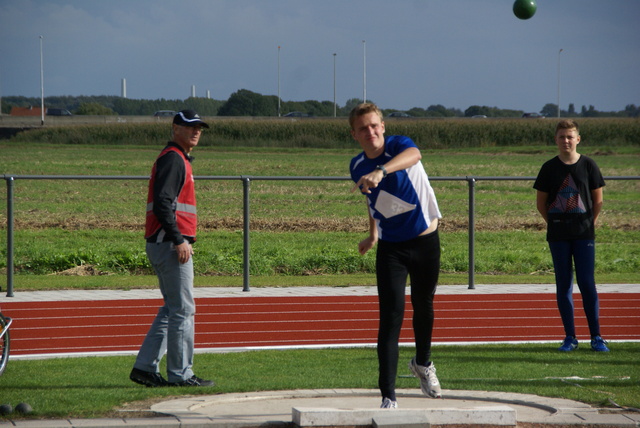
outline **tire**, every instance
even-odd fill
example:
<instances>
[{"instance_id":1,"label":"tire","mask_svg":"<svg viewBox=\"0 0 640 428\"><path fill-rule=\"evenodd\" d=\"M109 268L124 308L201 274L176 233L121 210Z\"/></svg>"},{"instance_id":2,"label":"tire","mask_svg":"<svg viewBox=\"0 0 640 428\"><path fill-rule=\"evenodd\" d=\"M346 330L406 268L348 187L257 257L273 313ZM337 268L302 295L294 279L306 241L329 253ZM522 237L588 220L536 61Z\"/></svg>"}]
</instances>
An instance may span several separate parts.
<instances>
[{"instance_id":1,"label":"tire","mask_svg":"<svg viewBox=\"0 0 640 428\"><path fill-rule=\"evenodd\" d=\"M4 330L7 324L7 322L0 312L0 333L2 335L0 339L0 375L2 375L6 367L9 358L10 346L10 333L8 329Z\"/></svg>"}]
</instances>

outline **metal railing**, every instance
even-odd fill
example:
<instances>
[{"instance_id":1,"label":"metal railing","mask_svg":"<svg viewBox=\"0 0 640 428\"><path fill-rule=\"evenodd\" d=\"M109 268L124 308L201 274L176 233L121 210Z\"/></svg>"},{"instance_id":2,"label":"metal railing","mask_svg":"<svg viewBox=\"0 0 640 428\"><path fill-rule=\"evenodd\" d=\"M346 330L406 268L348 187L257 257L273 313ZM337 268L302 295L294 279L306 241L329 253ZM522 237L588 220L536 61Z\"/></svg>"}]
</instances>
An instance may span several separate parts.
<instances>
[{"instance_id":1,"label":"metal railing","mask_svg":"<svg viewBox=\"0 0 640 428\"><path fill-rule=\"evenodd\" d=\"M351 181L351 177L313 176L254 176L242 175L240 176L194 176L194 180L241 180L243 187L243 291L250 291L250 276L249 272L250 262L250 185L252 181L299 181L303 180L312 181ZM101 176L79 175L6 175L2 175L6 182L7 192L7 297L13 297L14 257L14 180L148 180L149 176ZM536 177L516 177L466 176L464 177L429 177L430 181L467 181L468 188L468 289L475 289L475 190L477 181L533 181ZM606 176L604 180L640 180L640 176Z\"/></svg>"}]
</instances>

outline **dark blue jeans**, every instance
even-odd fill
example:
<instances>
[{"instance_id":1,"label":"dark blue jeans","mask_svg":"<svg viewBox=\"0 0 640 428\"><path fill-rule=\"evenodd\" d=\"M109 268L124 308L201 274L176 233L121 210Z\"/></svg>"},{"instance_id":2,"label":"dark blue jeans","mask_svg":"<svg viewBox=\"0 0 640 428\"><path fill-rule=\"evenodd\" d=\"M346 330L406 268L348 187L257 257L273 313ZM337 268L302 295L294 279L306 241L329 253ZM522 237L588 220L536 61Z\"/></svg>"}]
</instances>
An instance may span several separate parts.
<instances>
[{"instance_id":1,"label":"dark blue jeans","mask_svg":"<svg viewBox=\"0 0 640 428\"><path fill-rule=\"evenodd\" d=\"M588 323L591 337L600 335L599 316L599 302L594 275L595 261L595 240L569 240L567 241L550 241L549 244L555 271L557 302L566 336L575 336L573 289L573 266L575 265L576 278L583 302L583 306Z\"/></svg>"},{"instance_id":2,"label":"dark blue jeans","mask_svg":"<svg viewBox=\"0 0 640 428\"><path fill-rule=\"evenodd\" d=\"M395 400L395 384L399 354L399 338L404 317L406 281L409 275L411 288L411 301L413 309L413 326L416 349L416 362L421 365L426 365L430 359L432 333L434 321L433 303L439 274L440 262L440 243L437 229L435 232L402 242L393 242L379 241L376 258L376 266L380 316L377 350L379 363L379 386L383 397Z\"/></svg>"}]
</instances>

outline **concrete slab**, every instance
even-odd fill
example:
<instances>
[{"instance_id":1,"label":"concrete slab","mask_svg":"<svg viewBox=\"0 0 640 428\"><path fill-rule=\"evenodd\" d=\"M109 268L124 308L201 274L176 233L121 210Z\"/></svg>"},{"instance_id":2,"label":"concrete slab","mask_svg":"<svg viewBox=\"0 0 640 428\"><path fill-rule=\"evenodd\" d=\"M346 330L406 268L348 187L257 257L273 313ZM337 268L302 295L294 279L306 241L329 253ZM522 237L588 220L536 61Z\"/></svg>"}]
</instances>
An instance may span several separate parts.
<instances>
[{"instance_id":1,"label":"concrete slab","mask_svg":"<svg viewBox=\"0 0 640 428\"><path fill-rule=\"evenodd\" d=\"M430 428L431 424L421 416L414 416L403 414L395 415L396 412L389 412L377 415L372 419L372 428Z\"/></svg>"},{"instance_id":2,"label":"concrete slab","mask_svg":"<svg viewBox=\"0 0 640 428\"><path fill-rule=\"evenodd\" d=\"M294 407L292 413L293 423L300 427L323 426L332 426L336 427L343 426L365 425L384 426L407 426L412 425L416 426L458 424L478 424L496 426L516 426L516 410L506 405L491 406L464 408L458 408L449 406L443 407L407 409L390 409L318 408L304 408Z\"/></svg>"},{"instance_id":3,"label":"concrete slab","mask_svg":"<svg viewBox=\"0 0 640 428\"><path fill-rule=\"evenodd\" d=\"M517 420L516 409L507 405L494 405L490 406L465 408L448 407L446 408L436 408L428 410L428 420L431 424L438 425L476 424L480 425L501 426L516 426Z\"/></svg>"},{"instance_id":4,"label":"concrete slab","mask_svg":"<svg viewBox=\"0 0 640 428\"><path fill-rule=\"evenodd\" d=\"M429 423L427 411L423 409L364 409L342 408L310 408L294 407L292 410L292 419L294 424L300 427L325 426L353 426L357 425L366 426L372 425L373 421L377 419L381 422L385 420L390 421L409 420L422 425Z\"/></svg>"}]
</instances>

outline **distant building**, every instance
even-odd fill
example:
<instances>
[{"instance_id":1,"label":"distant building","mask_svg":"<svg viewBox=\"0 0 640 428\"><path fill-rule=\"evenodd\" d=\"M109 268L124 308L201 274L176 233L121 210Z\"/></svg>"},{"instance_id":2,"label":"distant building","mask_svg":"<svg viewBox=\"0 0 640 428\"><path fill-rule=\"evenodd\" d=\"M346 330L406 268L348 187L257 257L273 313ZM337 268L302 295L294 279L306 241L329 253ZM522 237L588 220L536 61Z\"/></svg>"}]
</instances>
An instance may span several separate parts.
<instances>
[{"instance_id":1,"label":"distant building","mask_svg":"<svg viewBox=\"0 0 640 428\"><path fill-rule=\"evenodd\" d=\"M16 116L41 116L41 111L40 107L13 107L9 115ZM45 114L48 116L72 116L72 113L65 109L57 108L45 108Z\"/></svg>"},{"instance_id":2,"label":"distant building","mask_svg":"<svg viewBox=\"0 0 640 428\"><path fill-rule=\"evenodd\" d=\"M32 106L28 107L12 107L10 114L12 116L33 116L40 117L41 115L41 108L39 107L35 107Z\"/></svg>"}]
</instances>

